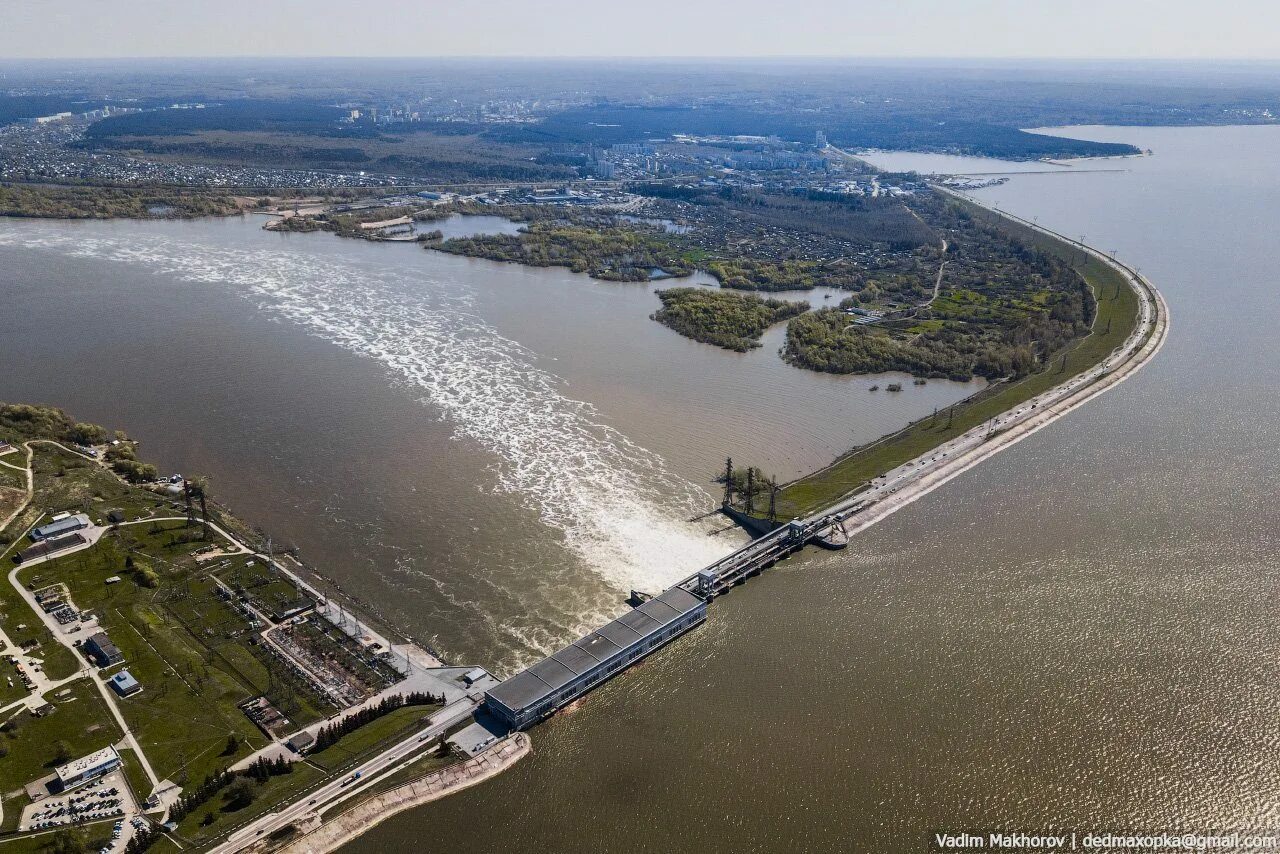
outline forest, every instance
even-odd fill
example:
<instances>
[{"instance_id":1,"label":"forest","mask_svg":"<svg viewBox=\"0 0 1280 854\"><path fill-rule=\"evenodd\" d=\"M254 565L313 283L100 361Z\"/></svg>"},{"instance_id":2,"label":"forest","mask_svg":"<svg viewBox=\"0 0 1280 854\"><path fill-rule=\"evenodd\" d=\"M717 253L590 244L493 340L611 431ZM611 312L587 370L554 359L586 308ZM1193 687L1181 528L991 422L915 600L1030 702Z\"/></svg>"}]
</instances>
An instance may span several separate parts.
<instances>
[{"instance_id":1,"label":"forest","mask_svg":"<svg viewBox=\"0 0 1280 854\"><path fill-rule=\"evenodd\" d=\"M79 219L98 218L191 218L205 216L223 216L237 213L241 210L233 196L224 193L170 188L111 188L107 187L0 184L0 216Z\"/></svg>"},{"instance_id":2,"label":"forest","mask_svg":"<svg viewBox=\"0 0 1280 854\"><path fill-rule=\"evenodd\" d=\"M826 309L790 321L783 357L796 366L836 373L863 373L898 370L921 376L966 380L975 375L987 378L1020 377L1044 365L1053 354L1088 331L1097 310L1094 295L1081 276L1065 260L1025 244L989 222L976 220L967 208L933 193L914 201L914 210L946 237L949 245L942 287L937 298L887 312L878 323L859 323L848 311L860 303L847 299L840 308Z\"/></svg>"},{"instance_id":3,"label":"forest","mask_svg":"<svg viewBox=\"0 0 1280 854\"><path fill-rule=\"evenodd\" d=\"M97 151L142 152L156 159L177 162L260 167L303 168L345 172L354 170L425 178L434 183L463 183L473 181L531 181L564 180L577 175L571 167L545 156L541 148L499 144L475 135L408 130L385 133L348 127L340 131L336 125L327 131L276 128L237 130L196 129L160 134L115 132L133 128L118 128L108 135L88 136L76 146ZM113 118L90 125L90 131L117 119ZM188 113L205 111L163 111Z\"/></svg>"},{"instance_id":4,"label":"forest","mask_svg":"<svg viewBox=\"0 0 1280 854\"><path fill-rule=\"evenodd\" d=\"M1015 127L965 118L961 115L946 115L944 120L922 112L905 114L885 109L835 113L725 105L675 106L642 106L605 102L551 114L539 123L505 126L490 131L492 138L510 142L569 143L603 145L648 141L680 133L700 136L721 135L774 135L788 141L811 142L817 131L824 131L835 146L857 149L876 148L981 155L1021 160L1054 157L1111 156L1138 153L1136 148L1128 144L1098 142L1030 133Z\"/></svg>"},{"instance_id":5,"label":"forest","mask_svg":"<svg viewBox=\"0 0 1280 854\"><path fill-rule=\"evenodd\" d=\"M665 277L690 275L694 269L679 247L659 229L618 223L610 219L586 219L565 210L562 218L544 219L531 223L525 231L515 235L485 235L425 243L428 248L455 254L543 267L559 266L603 280L636 282Z\"/></svg>"}]
</instances>

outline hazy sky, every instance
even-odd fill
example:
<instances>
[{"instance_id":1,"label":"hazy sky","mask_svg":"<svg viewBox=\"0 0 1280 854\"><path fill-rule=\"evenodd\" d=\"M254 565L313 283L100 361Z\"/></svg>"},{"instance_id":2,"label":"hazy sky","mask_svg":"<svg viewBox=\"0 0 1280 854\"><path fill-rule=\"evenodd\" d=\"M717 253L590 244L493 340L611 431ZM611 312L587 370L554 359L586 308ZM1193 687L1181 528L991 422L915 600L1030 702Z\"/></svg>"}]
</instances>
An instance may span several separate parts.
<instances>
[{"instance_id":1,"label":"hazy sky","mask_svg":"<svg viewBox=\"0 0 1280 854\"><path fill-rule=\"evenodd\" d=\"M819 0L446 0L29 0L0 0L0 58L175 56L631 56L1078 57L1253 58L1280 59L1280 0Z\"/></svg>"}]
</instances>

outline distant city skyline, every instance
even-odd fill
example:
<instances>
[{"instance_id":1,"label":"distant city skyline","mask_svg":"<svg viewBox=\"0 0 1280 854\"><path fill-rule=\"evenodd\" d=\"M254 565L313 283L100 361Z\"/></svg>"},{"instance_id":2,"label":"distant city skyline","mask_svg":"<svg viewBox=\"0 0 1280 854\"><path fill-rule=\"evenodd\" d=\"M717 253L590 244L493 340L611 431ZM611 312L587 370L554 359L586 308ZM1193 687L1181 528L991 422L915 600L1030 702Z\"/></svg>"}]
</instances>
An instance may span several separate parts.
<instances>
[{"instance_id":1,"label":"distant city skyline","mask_svg":"<svg viewBox=\"0 0 1280 854\"><path fill-rule=\"evenodd\" d=\"M271 56L725 57L1079 58L1280 59L1280 4L1261 0L1232 0L1211 4L1198 0L1079 0L1071 4L1010 0L874 0L804 0L785 4L770 0L647 0L643 3L498 0L474 2L367 5L344 0L218 0L189 0L180 4L150 0L65 0L52 4L0 0L0 59L69 58Z\"/></svg>"}]
</instances>

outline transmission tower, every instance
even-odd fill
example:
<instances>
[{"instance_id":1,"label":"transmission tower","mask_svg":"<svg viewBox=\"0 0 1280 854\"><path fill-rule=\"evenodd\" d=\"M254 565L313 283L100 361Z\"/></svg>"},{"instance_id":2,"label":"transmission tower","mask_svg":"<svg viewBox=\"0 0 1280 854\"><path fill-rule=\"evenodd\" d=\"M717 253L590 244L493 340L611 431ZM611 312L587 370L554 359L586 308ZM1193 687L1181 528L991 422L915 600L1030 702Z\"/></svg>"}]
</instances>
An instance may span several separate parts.
<instances>
[{"instance_id":1,"label":"transmission tower","mask_svg":"<svg viewBox=\"0 0 1280 854\"><path fill-rule=\"evenodd\" d=\"M754 475L755 469L749 466L747 473L744 508L748 514L753 512L755 486L754 481Z\"/></svg>"},{"instance_id":2,"label":"transmission tower","mask_svg":"<svg viewBox=\"0 0 1280 854\"><path fill-rule=\"evenodd\" d=\"M725 488L723 503L724 506L730 506L732 502L734 477L733 465L731 457L726 460L725 478L724 476Z\"/></svg>"}]
</instances>

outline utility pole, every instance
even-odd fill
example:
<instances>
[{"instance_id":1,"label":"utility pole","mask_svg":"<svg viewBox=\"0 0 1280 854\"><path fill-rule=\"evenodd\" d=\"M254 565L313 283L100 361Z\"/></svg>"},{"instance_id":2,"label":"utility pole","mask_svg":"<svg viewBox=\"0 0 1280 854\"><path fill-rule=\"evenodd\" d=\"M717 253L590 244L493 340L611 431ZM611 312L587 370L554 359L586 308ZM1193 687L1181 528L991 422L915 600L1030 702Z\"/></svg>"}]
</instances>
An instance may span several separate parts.
<instances>
[{"instance_id":1,"label":"utility pole","mask_svg":"<svg viewBox=\"0 0 1280 854\"><path fill-rule=\"evenodd\" d=\"M203 538L206 542L211 539L208 518L206 491L206 482L205 478L201 477L196 480L195 486L200 504L203 534Z\"/></svg>"}]
</instances>

